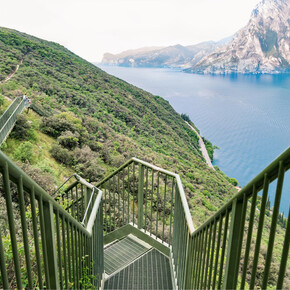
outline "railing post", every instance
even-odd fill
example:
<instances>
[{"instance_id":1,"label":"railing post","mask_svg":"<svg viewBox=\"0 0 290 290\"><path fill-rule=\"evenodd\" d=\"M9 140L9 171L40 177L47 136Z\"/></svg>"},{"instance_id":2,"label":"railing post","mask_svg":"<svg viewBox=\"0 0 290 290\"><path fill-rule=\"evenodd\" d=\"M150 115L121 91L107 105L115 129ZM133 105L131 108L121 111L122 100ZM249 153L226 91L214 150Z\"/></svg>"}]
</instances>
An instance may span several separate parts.
<instances>
[{"instance_id":1,"label":"railing post","mask_svg":"<svg viewBox=\"0 0 290 290\"><path fill-rule=\"evenodd\" d=\"M48 263L49 276L49 280L50 288L53 289L59 289L59 284L57 262L56 248L55 237L54 224L53 211L53 207L51 203L49 202L43 202L43 210L45 218L44 221L45 231L46 247Z\"/></svg>"},{"instance_id":2,"label":"railing post","mask_svg":"<svg viewBox=\"0 0 290 290\"><path fill-rule=\"evenodd\" d=\"M144 165L140 164L139 165L139 176L138 193L138 228L141 229L143 225L143 210L144 192Z\"/></svg>"},{"instance_id":3,"label":"railing post","mask_svg":"<svg viewBox=\"0 0 290 290\"><path fill-rule=\"evenodd\" d=\"M187 244L186 248L186 252L185 257L186 257L185 268L184 289L191 289L192 287L191 283L191 279L193 260L192 256L193 252L192 250L193 242L193 236L188 232Z\"/></svg>"},{"instance_id":4,"label":"railing post","mask_svg":"<svg viewBox=\"0 0 290 290\"><path fill-rule=\"evenodd\" d=\"M225 272L223 288L226 289L236 289L237 279L239 270L240 256L241 245L243 236L240 229L244 226L242 221L243 209L243 203L248 201L245 199L239 200L235 199L233 203L230 230L229 234L228 249L226 261L226 265Z\"/></svg>"}]
</instances>

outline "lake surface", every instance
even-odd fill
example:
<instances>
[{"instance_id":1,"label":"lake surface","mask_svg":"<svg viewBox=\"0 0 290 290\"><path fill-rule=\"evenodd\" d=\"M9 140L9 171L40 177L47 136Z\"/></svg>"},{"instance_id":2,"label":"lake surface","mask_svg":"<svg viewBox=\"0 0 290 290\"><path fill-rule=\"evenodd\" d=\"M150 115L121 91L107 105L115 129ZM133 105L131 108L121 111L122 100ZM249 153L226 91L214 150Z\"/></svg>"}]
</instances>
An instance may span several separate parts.
<instances>
[{"instance_id":1,"label":"lake surface","mask_svg":"<svg viewBox=\"0 0 290 290\"><path fill-rule=\"evenodd\" d=\"M200 130L202 135L221 148L215 151L213 164L218 166L229 176L237 179L242 187L244 186L286 149L290 146L290 75L260 75L216 76L187 74L171 69L129 68L101 65L100 68L113 75L154 94L160 96L169 101L178 113L186 113ZM287 172L283 193L280 210L288 214L290 199L290 174Z\"/></svg>"}]
</instances>

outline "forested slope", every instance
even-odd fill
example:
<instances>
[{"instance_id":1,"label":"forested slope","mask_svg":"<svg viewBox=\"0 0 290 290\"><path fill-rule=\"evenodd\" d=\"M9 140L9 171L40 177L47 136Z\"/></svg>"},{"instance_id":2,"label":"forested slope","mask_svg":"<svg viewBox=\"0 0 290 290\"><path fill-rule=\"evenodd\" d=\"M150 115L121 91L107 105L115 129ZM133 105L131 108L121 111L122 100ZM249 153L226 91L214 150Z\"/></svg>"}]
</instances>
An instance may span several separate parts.
<instances>
[{"instance_id":1,"label":"forested slope","mask_svg":"<svg viewBox=\"0 0 290 290\"><path fill-rule=\"evenodd\" d=\"M22 60L18 72L7 82L0 84L0 97L14 97L26 93L31 97L33 102L50 116L41 118L32 113L20 118L14 132L2 149L13 159L21 163L29 173L37 170L39 176L53 174L52 160L62 168L65 174L57 174L62 180L69 173L75 171L92 182L99 180L131 157L134 156L180 174L183 180L195 224L205 220L210 212L215 210L236 192L223 172L210 170L199 153L197 136L188 127L167 101L142 90L104 72L90 63L82 59L60 45L46 41L12 30L0 28L0 81L4 80ZM15 156L15 151L24 146L31 156ZM48 184L46 189L52 191L54 186L62 181L54 178L54 182Z\"/></svg>"}]
</instances>

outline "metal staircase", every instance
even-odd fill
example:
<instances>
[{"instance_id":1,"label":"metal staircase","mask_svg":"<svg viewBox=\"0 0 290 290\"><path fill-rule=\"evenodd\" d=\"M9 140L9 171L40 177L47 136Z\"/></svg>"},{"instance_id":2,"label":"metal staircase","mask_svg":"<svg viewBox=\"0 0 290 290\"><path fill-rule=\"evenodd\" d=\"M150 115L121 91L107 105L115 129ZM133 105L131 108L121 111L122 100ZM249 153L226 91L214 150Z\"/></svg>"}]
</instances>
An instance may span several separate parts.
<instances>
[{"instance_id":1,"label":"metal staircase","mask_svg":"<svg viewBox=\"0 0 290 290\"><path fill-rule=\"evenodd\" d=\"M6 139L9 135L15 124L17 119L17 115L19 115L24 109L24 108L28 106L28 104L22 97L18 97L14 99L14 100L2 115L0 118L0 147L2 144Z\"/></svg>"},{"instance_id":2,"label":"metal staircase","mask_svg":"<svg viewBox=\"0 0 290 290\"><path fill-rule=\"evenodd\" d=\"M160 168L136 158L132 158L117 170L94 186L77 175L73 175L51 197L0 151L1 190L0 235L0 287L5 289L10 288L38 288L61 289L76 288L134 289L189 289L222 288L227 289L260 287L264 289L273 284L278 289L283 289L283 283L289 272L289 250L290 230L289 221L283 230L277 228L280 203L285 174L290 167L290 147L274 161L202 225L195 230L187 201L179 175ZM276 189L274 206L269 210L267 206L269 191L274 185ZM258 282L257 273L263 263L262 279ZM273 268L274 255L279 264ZM261 258L261 251L265 254Z\"/></svg>"}]
</instances>

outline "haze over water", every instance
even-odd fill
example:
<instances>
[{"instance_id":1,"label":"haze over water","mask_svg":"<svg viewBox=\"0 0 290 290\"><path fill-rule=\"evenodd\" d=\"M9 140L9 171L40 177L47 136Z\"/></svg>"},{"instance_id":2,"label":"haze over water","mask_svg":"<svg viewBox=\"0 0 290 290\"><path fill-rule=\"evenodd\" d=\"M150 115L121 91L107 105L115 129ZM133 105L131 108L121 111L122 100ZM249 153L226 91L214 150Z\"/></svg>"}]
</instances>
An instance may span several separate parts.
<instances>
[{"instance_id":1,"label":"haze over water","mask_svg":"<svg viewBox=\"0 0 290 290\"><path fill-rule=\"evenodd\" d=\"M229 176L236 178L239 182L240 186L244 186L285 150L290 146L290 75L258 75L218 76L187 74L171 69L129 68L101 65L100 67L107 72L143 89L168 100L178 113L186 113L200 130L202 135L221 148L215 151L214 163ZM281 202L280 211L287 215L290 202L290 174L287 173ZM274 195L272 190L271 195Z\"/></svg>"}]
</instances>

